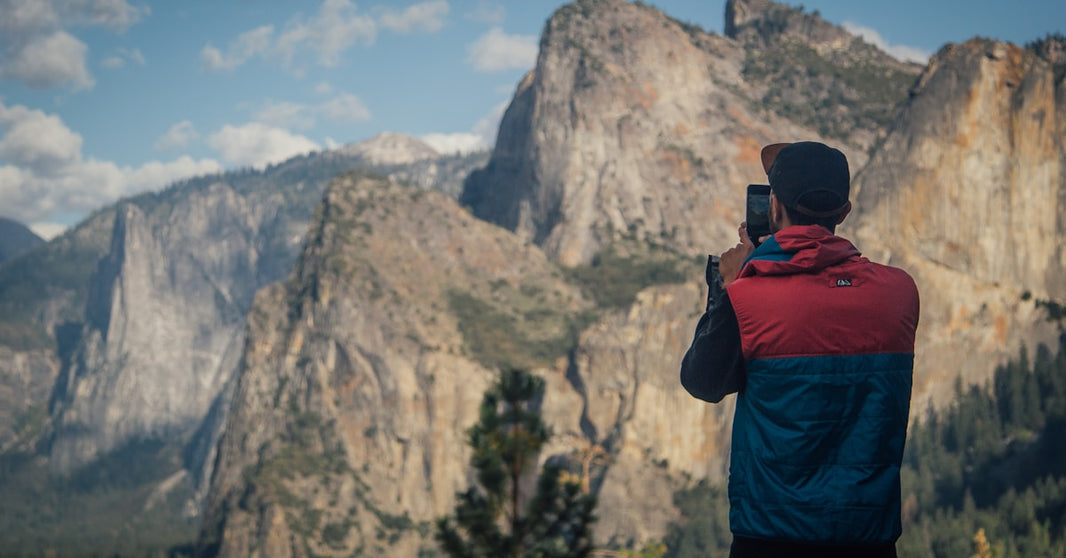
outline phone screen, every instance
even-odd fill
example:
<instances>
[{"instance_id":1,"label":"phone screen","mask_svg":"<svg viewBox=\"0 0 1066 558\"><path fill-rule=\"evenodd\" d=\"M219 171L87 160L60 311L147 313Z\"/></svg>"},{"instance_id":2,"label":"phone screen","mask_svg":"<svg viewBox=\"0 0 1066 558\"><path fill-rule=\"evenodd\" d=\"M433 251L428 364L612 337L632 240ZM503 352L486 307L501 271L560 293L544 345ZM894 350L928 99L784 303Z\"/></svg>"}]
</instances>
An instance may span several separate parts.
<instances>
[{"instance_id":1,"label":"phone screen","mask_svg":"<svg viewBox=\"0 0 1066 558\"><path fill-rule=\"evenodd\" d=\"M759 238L770 234L769 203L770 186L753 184L747 186L746 219L746 225L748 236L756 247L760 244Z\"/></svg>"}]
</instances>

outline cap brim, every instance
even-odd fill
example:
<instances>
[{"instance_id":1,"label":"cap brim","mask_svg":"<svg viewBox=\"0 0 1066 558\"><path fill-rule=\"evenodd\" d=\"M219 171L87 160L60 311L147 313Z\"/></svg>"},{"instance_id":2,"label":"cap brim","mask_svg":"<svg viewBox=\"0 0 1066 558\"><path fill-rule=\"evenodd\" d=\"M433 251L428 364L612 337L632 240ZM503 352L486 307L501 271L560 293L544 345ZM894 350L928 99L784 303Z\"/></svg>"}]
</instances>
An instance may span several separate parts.
<instances>
[{"instance_id":1,"label":"cap brim","mask_svg":"<svg viewBox=\"0 0 1066 558\"><path fill-rule=\"evenodd\" d=\"M764 170L768 175L769 173L774 161L781 150L791 143L775 143L763 147L761 151L761 159Z\"/></svg>"}]
</instances>

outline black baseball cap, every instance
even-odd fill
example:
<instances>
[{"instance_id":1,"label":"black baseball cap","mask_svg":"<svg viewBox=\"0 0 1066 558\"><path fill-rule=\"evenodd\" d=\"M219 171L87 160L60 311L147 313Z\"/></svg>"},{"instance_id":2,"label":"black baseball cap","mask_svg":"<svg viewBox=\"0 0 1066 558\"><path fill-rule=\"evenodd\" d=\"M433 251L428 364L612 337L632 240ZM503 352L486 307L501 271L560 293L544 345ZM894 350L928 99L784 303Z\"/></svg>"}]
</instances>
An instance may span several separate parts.
<instances>
[{"instance_id":1,"label":"black baseball cap","mask_svg":"<svg viewBox=\"0 0 1066 558\"><path fill-rule=\"evenodd\" d=\"M841 213L847 206L850 188L850 175L847 159L841 151L818 142L772 143L761 150L762 163L768 177L772 192L784 205L805 215L816 218L830 217Z\"/></svg>"}]
</instances>

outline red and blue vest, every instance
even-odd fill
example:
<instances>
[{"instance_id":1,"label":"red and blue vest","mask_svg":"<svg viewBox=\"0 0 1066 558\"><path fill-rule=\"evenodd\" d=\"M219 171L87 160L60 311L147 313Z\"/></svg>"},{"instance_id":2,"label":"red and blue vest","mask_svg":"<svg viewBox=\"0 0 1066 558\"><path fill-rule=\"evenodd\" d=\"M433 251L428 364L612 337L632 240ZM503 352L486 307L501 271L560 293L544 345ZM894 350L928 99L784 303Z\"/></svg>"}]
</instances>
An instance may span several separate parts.
<instances>
[{"instance_id":1,"label":"red and blue vest","mask_svg":"<svg viewBox=\"0 0 1066 558\"><path fill-rule=\"evenodd\" d=\"M737 279L726 288L739 324L747 381L737 397L733 427L729 487L731 531L737 535L754 538L824 544L877 544L895 541L901 534L899 474L908 422L919 302L916 284L905 271L868 261L848 241L819 226L794 226L777 233L753 252Z\"/></svg>"}]
</instances>

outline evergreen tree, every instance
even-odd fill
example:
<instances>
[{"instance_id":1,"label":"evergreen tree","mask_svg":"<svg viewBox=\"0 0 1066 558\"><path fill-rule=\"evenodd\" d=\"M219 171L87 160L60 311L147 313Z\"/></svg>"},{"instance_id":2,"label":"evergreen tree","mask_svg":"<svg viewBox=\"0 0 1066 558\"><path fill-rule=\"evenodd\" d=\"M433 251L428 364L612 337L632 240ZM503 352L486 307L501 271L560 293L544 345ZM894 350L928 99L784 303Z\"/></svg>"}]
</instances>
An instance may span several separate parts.
<instances>
[{"instance_id":1,"label":"evergreen tree","mask_svg":"<svg viewBox=\"0 0 1066 558\"><path fill-rule=\"evenodd\" d=\"M533 473L539 451L552 435L537 407L544 391L544 381L524 370L513 369L503 372L497 381L485 394L479 410L479 421L468 430L468 441L473 450L471 465L475 470L478 484L459 494L454 516L437 520L436 539L445 553L453 557L512 557L519 558L584 557L591 552L591 526L594 520L595 497L583 493L579 481L563 480L561 467L546 464L538 477L533 494L523 495L522 490Z\"/></svg>"}]
</instances>

